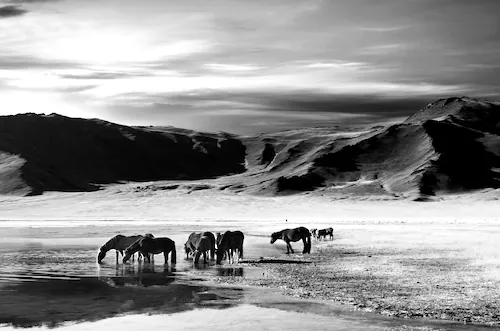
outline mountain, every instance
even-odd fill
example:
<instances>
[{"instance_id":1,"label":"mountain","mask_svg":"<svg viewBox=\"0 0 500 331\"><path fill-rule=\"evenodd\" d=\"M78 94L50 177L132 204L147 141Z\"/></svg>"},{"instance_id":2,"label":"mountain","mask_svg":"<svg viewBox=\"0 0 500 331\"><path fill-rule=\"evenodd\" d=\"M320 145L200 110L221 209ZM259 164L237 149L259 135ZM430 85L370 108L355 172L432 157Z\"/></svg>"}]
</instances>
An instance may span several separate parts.
<instances>
[{"instance_id":1,"label":"mountain","mask_svg":"<svg viewBox=\"0 0 500 331\"><path fill-rule=\"evenodd\" d=\"M99 120L74 119L53 114L48 116L29 114L0 117L0 193L37 194L47 191L81 191L98 189L99 184L116 183L122 181L153 181L167 179L176 181L169 189L187 190L212 189L231 192L269 196L303 193L329 195L344 198L381 197L385 199L408 198L418 200L425 200L446 195L500 187L500 104L466 97L436 100L401 123L387 127L377 126L363 129L331 127L327 128L307 128L254 136L238 136L225 133L202 133L169 127L126 127ZM153 184L140 189L157 190L159 186Z\"/></svg>"},{"instance_id":2,"label":"mountain","mask_svg":"<svg viewBox=\"0 0 500 331\"><path fill-rule=\"evenodd\" d=\"M154 181L164 179L191 179L212 178L244 171L245 147L238 139L228 134L211 134L168 128L127 127L95 119L90 120L86 119L70 118L54 114L48 115L23 114L12 116L0 116L0 193L29 194L39 194L45 191L90 191L98 189L100 184L107 184L122 181Z\"/></svg>"},{"instance_id":3,"label":"mountain","mask_svg":"<svg viewBox=\"0 0 500 331\"><path fill-rule=\"evenodd\" d=\"M479 189L500 187L500 104L463 97L437 100L401 123L385 128L376 127L353 136L345 134L331 135L296 135L294 140L283 136L266 136L250 139L251 144L261 141L261 155L253 159L261 160L260 178L264 179L260 184L255 180L249 189L254 192L277 194L288 194L297 192L312 191L328 194L355 195L391 195L395 197L408 197L423 199L440 194L465 192ZM273 155L273 161L268 160Z\"/></svg>"}]
</instances>

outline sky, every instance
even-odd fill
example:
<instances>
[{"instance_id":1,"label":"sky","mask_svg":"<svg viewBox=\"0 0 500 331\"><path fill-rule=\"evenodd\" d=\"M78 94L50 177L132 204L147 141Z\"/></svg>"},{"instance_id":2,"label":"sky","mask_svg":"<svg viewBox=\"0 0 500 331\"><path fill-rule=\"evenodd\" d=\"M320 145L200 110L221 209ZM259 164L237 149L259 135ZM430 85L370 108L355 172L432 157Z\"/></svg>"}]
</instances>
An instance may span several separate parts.
<instances>
[{"instance_id":1,"label":"sky","mask_svg":"<svg viewBox=\"0 0 500 331\"><path fill-rule=\"evenodd\" d=\"M30 112L102 119L128 125L169 125L203 131L224 131L249 134L312 126L388 123L400 121L436 99L454 96L466 96L500 100L500 0L209 0L0 0L0 115Z\"/></svg>"}]
</instances>

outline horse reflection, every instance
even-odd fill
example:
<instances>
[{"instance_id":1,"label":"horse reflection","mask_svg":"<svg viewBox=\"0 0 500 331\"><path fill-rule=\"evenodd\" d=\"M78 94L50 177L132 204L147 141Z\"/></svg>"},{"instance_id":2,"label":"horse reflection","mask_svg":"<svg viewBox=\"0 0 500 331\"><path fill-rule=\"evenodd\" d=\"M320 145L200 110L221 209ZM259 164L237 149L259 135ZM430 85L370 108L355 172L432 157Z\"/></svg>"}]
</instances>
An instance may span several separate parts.
<instances>
[{"instance_id":1,"label":"horse reflection","mask_svg":"<svg viewBox=\"0 0 500 331\"><path fill-rule=\"evenodd\" d=\"M240 267L242 268L218 268L217 271L217 275L220 276L232 276L243 277L244 275L244 268Z\"/></svg>"},{"instance_id":2,"label":"horse reflection","mask_svg":"<svg viewBox=\"0 0 500 331\"><path fill-rule=\"evenodd\" d=\"M165 265L159 266L152 264L141 264L137 265L117 265L114 272L109 271L115 276L107 276L99 269L99 279L110 284L111 285L117 287L133 285L145 287L154 286L167 286L175 280L175 267Z\"/></svg>"}]
</instances>

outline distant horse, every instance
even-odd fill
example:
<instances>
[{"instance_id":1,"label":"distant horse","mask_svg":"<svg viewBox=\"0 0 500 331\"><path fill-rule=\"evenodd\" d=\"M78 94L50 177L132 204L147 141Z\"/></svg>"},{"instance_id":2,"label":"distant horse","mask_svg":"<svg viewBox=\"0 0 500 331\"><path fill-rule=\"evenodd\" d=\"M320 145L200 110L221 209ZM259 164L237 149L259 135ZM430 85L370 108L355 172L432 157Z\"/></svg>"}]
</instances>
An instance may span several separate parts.
<instances>
[{"instance_id":1,"label":"distant horse","mask_svg":"<svg viewBox=\"0 0 500 331\"><path fill-rule=\"evenodd\" d=\"M310 231L311 234L313 238L316 238L317 236L317 230L319 229L315 228L312 228Z\"/></svg>"},{"instance_id":2,"label":"distant horse","mask_svg":"<svg viewBox=\"0 0 500 331\"><path fill-rule=\"evenodd\" d=\"M317 239L321 239L322 238L326 239L326 236L329 236L330 240L333 240L333 228L329 227L329 228L318 230L317 237Z\"/></svg>"},{"instance_id":3,"label":"distant horse","mask_svg":"<svg viewBox=\"0 0 500 331\"><path fill-rule=\"evenodd\" d=\"M99 252L97 258L97 263L101 263L105 256L108 251L114 249L116 252L116 263L118 263L118 252L123 256L123 251L132 244L138 240L144 237L148 237L152 238L154 236L148 233L143 236L141 235L127 236L121 235L117 235L108 240L104 245L100 247ZM138 257L141 258L141 252Z\"/></svg>"},{"instance_id":4,"label":"distant horse","mask_svg":"<svg viewBox=\"0 0 500 331\"><path fill-rule=\"evenodd\" d=\"M197 241L195 245L195 249L193 253L194 257L193 258L193 263L198 264L200 256L203 255L203 260L205 264L208 262L208 258L207 253L211 248L213 243L212 238L211 238L207 236L201 236Z\"/></svg>"},{"instance_id":5,"label":"distant horse","mask_svg":"<svg viewBox=\"0 0 500 331\"><path fill-rule=\"evenodd\" d=\"M203 236L209 237L210 241L210 258L213 260L215 256L216 246L216 239L213 233L211 232L204 232L200 233L194 232L189 235L189 236L184 246L187 260L191 254L192 255L193 255L195 250L196 250L196 244L199 239Z\"/></svg>"},{"instance_id":6,"label":"distant horse","mask_svg":"<svg viewBox=\"0 0 500 331\"><path fill-rule=\"evenodd\" d=\"M216 263L221 264L222 259L227 256L228 260L228 263L231 263L231 258L234 264L234 253L238 252L238 260L243 258L243 252L244 234L240 231L226 231L221 237L218 245Z\"/></svg>"},{"instance_id":7,"label":"distant horse","mask_svg":"<svg viewBox=\"0 0 500 331\"><path fill-rule=\"evenodd\" d=\"M127 262L134 253L138 251L142 253L149 262L151 261L150 254L159 254L163 252L165 261L165 265L168 261L168 254L171 253L171 263L174 264L176 263L176 253L175 242L169 238L165 237L159 238L147 238L145 237L135 242L127 248L125 250L125 254L123 258L123 263Z\"/></svg>"},{"instance_id":8,"label":"distant horse","mask_svg":"<svg viewBox=\"0 0 500 331\"><path fill-rule=\"evenodd\" d=\"M302 239L304 246L302 254L310 253L311 247L311 234L307 228L303 227L299 227L292 229L286 229L276 232L271 235L271 239L270 243L272 244L280 239L286 242L287 246L287 254L291 253L293 254L294 252L291 246L290 242L296 242Z\"/></svg>"}]
</instances>

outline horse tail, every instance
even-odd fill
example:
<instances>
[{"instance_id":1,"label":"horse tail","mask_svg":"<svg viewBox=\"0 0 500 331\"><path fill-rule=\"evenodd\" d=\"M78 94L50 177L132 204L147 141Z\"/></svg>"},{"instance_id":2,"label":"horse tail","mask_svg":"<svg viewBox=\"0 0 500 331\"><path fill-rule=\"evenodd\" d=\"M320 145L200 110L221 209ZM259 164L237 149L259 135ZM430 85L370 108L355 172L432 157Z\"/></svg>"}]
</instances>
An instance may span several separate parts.
<instances>
[{"instance_id":1,"label":"horse tail","mask_svg":"<svg viewBox=\"0 0 500 331\"><path fill-rule=\"evenodd\" d=\"M243 242L242 240L241 245L239 250L240 252L239 251L239 256L242 260L244 258L243 253L244 255L243 248Z\"/></svg>"},{"instance_id":2,"label":"horse tail","mask_svg":"<svg viewBox=\"0 0 500 331\"><path fill-rule=\"evenodd\" d=\"M173 246L171 252L171 262L172 264L176 264L176 251L175 242L173 242Z\"/></svg>"}]
</instances>

